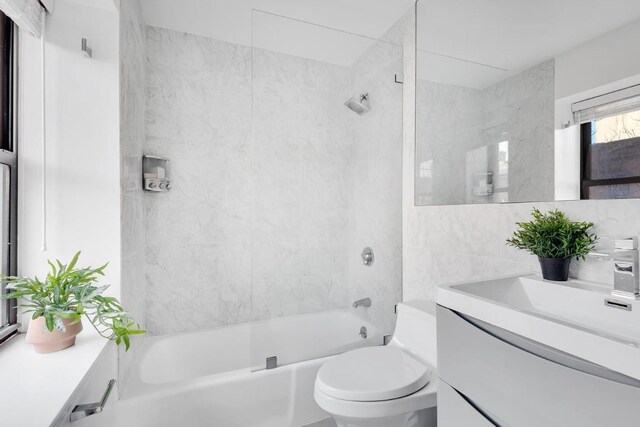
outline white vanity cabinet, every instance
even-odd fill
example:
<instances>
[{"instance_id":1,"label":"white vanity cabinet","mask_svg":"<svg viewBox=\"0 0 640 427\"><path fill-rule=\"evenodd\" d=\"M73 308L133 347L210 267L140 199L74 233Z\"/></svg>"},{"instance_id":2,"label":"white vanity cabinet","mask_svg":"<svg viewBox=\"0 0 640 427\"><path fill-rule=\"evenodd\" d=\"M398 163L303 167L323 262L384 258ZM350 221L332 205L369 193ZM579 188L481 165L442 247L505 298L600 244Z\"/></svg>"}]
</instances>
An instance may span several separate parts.
<instances>
[{"instance_id":1,"label":"white vanity cabinet","mask_svg":"<svg viewBox=\"0 0 640 427\"><path fill-rule=\"evenodd\" d=\"M73 410L77 405L90 404L100 401L103 397L110 381L117 378L117 349L114 343L107 343L102 351L64 406L52 424L55 427L112 427L116 425L115 411L114 406L118 399L118 384L114 385L102 411L93 415L71 422L70 416Z\"/></svg>"},{"instance_id":2,"label":"white vanity cabinet","mask_svg":"<svg viewBox=\"0 0 640 427\"><path fill-rule=\"evenodd\" d=\"M447 384L441 381L438 387L438 401L437 405L438 411L438 427L493 427L495 425L462 396L460 393Z\"/></svg>"},{"instance_id":3,"label":"white vanity cabinet","mask_svg":"<svg viewBox=\"0 0 640 427\"><path fill-rule=\"evenodd\" d=\"M560 426L564 427L639 426L640 381L535 342L438 305L437 317L439 374L442 381L438 394L438 417L440 426L512 426L523 427Z\"/></svg>"}]
</instances>

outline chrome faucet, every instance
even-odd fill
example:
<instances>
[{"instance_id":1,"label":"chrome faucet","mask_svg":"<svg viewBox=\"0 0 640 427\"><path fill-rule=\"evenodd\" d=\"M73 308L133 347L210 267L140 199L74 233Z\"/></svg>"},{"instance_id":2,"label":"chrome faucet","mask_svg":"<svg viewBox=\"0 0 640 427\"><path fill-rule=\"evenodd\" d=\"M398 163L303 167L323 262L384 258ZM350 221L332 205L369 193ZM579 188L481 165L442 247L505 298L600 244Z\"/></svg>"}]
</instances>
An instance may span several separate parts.
<instances>
[{"instance_id":1,"label":"chrome faucet","mask_svg":"<svg viewBox=\"0 0 640 427\"><path fill-rule=\"evenodd\" d=\"M640 292L640 285L638 273L639 265L639 261L638 240L636 236L632 238L616 239L613 253L614 269L614 289L612 293L613 296L636 299Z\"/></svg>"},{"instance_id":2,"label":"chrome faucet","mask_svg":"<svg viewBox=\"0 0 640 427\"><path fill-rule=\"evenodd\" d=\"M352 307L356 308L361 306L364 307L370 307L371 305L371 299L368 297L355 301L352 305Z\"/></svg>"}]
</instances>

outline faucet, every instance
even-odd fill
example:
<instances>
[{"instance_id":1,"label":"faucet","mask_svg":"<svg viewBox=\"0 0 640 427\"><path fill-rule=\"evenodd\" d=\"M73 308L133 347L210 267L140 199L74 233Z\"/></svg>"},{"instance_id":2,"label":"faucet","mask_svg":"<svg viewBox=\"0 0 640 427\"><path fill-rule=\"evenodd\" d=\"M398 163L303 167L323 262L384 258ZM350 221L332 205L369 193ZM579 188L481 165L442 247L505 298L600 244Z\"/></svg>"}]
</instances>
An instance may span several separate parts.
<instances>
[{"instance_id":1,"label":"faucet","mask_svg":"<svg viewBox=\"0 0 640 427\"><path fill-rule=\"evenodd\" d=\"M352 305L352 307L356 308L361 306L364 307L370 307L371 305L371 299L368 297L355 301Z\"/></svg>"},{"instance_id":2,"label":"faucet","mask_svg":"<svg viewBox=\"0 0 640 427\"><path fill-rule=\"evenodd\" d=\"M613 296L636 299L640 292L640 285L638 272L639 266L639 261L638 240L636 236L632 238L616 239L613 253L612 255L614 263L614 289L612 293Z\"/></svg>"}]
</instances>

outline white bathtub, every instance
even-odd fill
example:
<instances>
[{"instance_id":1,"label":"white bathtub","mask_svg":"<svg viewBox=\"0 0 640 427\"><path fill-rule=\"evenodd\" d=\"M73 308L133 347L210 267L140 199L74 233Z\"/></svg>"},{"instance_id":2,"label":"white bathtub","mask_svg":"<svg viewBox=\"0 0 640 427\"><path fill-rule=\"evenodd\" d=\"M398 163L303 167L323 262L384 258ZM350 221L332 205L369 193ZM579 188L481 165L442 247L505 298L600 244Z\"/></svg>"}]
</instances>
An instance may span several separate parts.
<instances>
[{"instance_id":1,"label":"white bathtub","mask_svg":"<svg viewBox=\"0 0 640 427\"><path fill-rule=\"evenodd\" d=\"M265 427L299 427L328 417L315 403L313 396L313 385L317 371L330 356L358 347L382 344L382 336L375 326L361 319L348 309L315 314L288 317L223 327L201 332L150 338L146 340L118 406L118 425L122 427L168 426ZM271 370L263 370L267 356L277 356L279 367ZM368 336L364 340L359 334L361 326L367 327Z\"/></svg>"}]
</instances>

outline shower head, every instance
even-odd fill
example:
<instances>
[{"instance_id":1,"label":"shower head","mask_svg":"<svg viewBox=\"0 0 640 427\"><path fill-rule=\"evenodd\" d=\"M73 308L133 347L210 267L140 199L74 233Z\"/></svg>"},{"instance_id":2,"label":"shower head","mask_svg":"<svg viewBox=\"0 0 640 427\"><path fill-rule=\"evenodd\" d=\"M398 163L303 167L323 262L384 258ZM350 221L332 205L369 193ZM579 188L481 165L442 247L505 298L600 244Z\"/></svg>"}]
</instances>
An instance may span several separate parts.
<instances>
[{"instance_id":1,"label":"shower head","mask_svg":"<svg viewBox=\"0 0 640 427\"><path fill-rule=\"evenodd\" d=\"M359 96L359 100L353 97L346 101L344 105L348 108L353 111L359 115L362 115L368 112L371 108L369 104L368 98L369 94L363 94Z\"/></svg>"}]
</instances>

